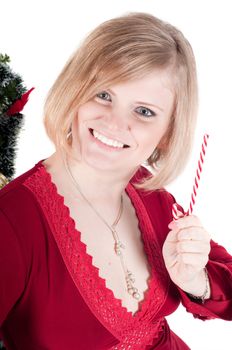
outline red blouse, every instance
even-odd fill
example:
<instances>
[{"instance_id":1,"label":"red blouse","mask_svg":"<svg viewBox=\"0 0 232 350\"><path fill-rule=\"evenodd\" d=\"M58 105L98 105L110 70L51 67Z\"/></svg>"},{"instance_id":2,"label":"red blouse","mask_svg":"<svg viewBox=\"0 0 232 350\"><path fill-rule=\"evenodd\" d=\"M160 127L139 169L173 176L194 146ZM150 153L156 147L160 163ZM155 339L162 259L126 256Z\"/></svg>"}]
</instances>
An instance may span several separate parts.
<instances>
[{"instance_id":1,"label":"red blouse","mask_svg":"<svg viewBox=\"0 0 232 350\"><path fill-rule=\"evenodd\" d=\"M172 219L171 209L174 199L169 193L163 190L146 194L134 188L133 183L148 175L148 171L141 167L125 189L135 209L145 250L151 269L151 274L146 293L138 311L134 314L128 311L106 286L104 279L99 276L99 269L92 264L92 257L86 252L86 246L81 240L81 234L76 228L68 207L64 203L64 199L58 192L41 160L31 169L12 181L0 191L0 325L4 342L9 350L43 350L73 350L134 349L185 350L190 349L179 337L170 330L165 317L175 311L181 301L189 312L200 319L220 318L232 321L232 258L225 249L213 242L209 261L207 265L213 297L203 305L190 299L185 293L172 283L165 267L162 255L162 245L169 230L167 225Z\"/></svg>"}]
</instances>

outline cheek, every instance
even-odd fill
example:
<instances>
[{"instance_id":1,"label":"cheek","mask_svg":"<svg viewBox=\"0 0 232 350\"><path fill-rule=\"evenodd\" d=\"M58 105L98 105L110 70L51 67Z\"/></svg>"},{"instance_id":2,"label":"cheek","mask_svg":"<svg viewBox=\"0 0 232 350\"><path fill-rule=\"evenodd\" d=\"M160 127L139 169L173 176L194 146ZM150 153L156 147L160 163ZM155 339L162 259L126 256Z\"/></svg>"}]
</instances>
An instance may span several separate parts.
<instances>
[{"instance_id":1,"label":"cheek","mask_svg":"<svg viewBox=\"0 0 232 350\"><path fill-rule=\"evenodd\" d=\"M104 109L101 105L93 101L90 101L86 103L79 107L78 111L78 115L79 114L84 117L87 118L89 117L90 119L92 115L92 117L100 114L103 113Z\"/></svg>"},{"instance_id":2,"label":"cheek","mask_svg":"<svg viewBox=\"0 0 232 350\"><path fill-rule=\"evenodd\" d=\"M76 112L76 116L73 121L73 126L75 130L81 130L83 125L95 115L93 108L90 107L92 106L88 103L84 104L85 105L80 106Z\"/></svg>"},{"instance_id":3,"label":"cheek","mask_svg":"<svg viewBox=\"0 0 232 350\"><path fill-rule=\"evenodd\" d=\"M81 121L86 119L91 113L90 114L91 110L88 105L89 104L86 104L82 106L78 109L77 114L78 119L81 123Z\"/></svg>"},{"instance_id":4,"label":"cheek","mask_svg":"<svg viewBox=\"0 0 232 350\"><path fill-rule=\"evenodd\" d=\"M162 138L166 132L168 127L168 122L166 123L158 123L155 125L147 125L142 131L140 128L140 132L139 131L138 135L140 134L140 137L141 145L143 145L147 148L151 150L154 150L159 143Z\"/></svg>"}]
</instances>

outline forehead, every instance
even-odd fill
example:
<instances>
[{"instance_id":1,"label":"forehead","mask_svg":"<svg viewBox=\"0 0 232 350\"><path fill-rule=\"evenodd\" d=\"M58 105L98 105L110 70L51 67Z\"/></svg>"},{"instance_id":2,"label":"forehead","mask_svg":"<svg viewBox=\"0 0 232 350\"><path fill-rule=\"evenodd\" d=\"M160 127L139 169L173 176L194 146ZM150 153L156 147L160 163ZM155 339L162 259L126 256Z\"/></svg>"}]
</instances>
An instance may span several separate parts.
<instances>
[{"instance_id":1,"label":"forehead","mask_svg":"<svg viewBox=\"0 0 232 350\"><path fill-rule=\"evenodd\" d=\"M132 85L135 86L141 87L141 86L149 88L156 87L158 87L171 88L172 82L171 73L169 69L154 69L154 70L139 77L134 79L130 79L122 83L127 83Z\"/></svg>"},{"instance_id":2,"label":"forehead","mask_svg":"<svg viewBox=\"0 0 232 350\"><path fill-rule=\"evenodd\" d=\"M133 100L147 101L151 103L155 101L156 102L165 102L168 100L171 104L174 99L174 82L170 70L166 69L157 69L148 73L141 77L135 79L131 79L121 82L110 85L109 87L116 95Z\"/></svg>"}]
</instances>

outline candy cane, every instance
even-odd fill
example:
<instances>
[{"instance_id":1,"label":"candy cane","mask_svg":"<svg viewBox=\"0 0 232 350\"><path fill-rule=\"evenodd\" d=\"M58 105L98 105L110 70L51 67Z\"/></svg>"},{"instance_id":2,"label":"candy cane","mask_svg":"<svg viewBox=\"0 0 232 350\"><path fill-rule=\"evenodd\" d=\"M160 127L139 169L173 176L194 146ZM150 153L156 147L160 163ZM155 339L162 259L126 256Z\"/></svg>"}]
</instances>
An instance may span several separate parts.
<instances>
[{"instance_id":1,"label":"candy cane","mask_svg":"<svg viewBox=\"0 0 232 350\"><path fill-rule=\"evenodd\" d=\"M200 156L198 162L198 166L196 171L196 175L194 181L193 189L192 191L190 203L188 211L185 214L176 203L174 203L172 209L172 213L174 220L176 220L181 217L191 215L193 211L193 207L195 203L198 188L202 170L205 158L206 150L208 142L209 135L205 134L203 138L203 141L201 149Z\"/></svg>"},{"instance_id":2,"label":"candy cane","mask_svg":"<svg viewBox=\"0 0 232 350\"><path fill-rule=\"evenodd\" d=\"M179 218L184 216L187 215L183 212L182 207L181 209L177 203L174 203L172 207L172 215L174 220L178 220Z\"/></svg>"}]
</instances>

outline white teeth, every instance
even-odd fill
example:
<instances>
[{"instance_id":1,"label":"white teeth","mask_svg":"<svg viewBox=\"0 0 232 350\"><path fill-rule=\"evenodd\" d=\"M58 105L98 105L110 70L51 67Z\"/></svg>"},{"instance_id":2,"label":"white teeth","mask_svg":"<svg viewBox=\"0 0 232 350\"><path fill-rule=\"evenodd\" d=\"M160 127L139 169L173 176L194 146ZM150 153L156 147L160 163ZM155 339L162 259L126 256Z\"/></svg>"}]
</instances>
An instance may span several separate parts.
<instances>
[{"instance_id":1,"label":"white teeth","mask_svg":"<svg viewBox=\"0 0 232 350\"><path fill-rule=\"evenodd\" d=\"M93 134L95 138L96 138L105 144L118 148L123 148L123 143L120 142L115 140L109 139L106 137L98 133L97 131L93 130Z\"/></svg>"}]
</instances>

